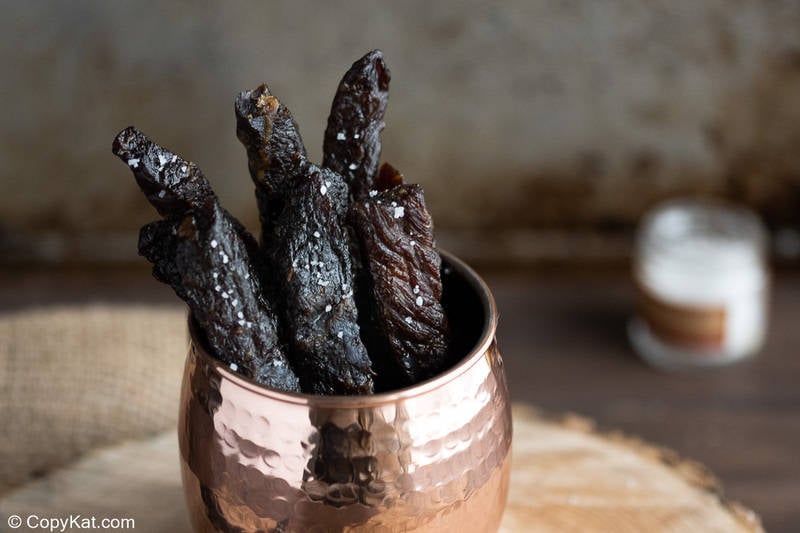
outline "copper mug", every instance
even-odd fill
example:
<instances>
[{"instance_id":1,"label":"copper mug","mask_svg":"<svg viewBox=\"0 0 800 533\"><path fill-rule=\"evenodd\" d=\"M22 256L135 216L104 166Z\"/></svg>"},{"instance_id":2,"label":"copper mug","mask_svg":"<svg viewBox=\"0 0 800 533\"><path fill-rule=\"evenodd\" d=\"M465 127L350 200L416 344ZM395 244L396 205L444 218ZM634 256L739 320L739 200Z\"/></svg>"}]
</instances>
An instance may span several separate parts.
<instances>
[{"instance_id":1,"label":"copper mug","mask_svg":"<svg viewBox=\"0 0 800 533\"><path fill-rule=\"evenodd\" d=\"M497 313L490 290L474 271L450 254L443 253L444 303L458 347L465 355L456 365L435 378L401 390L367 396L320 396L282 392L266 388L235 373L210 355L190 318L191 343L184 372L180 406L179 435L183 486L195 532L235 531L315 532L370 531L490 532L498 529L507 498L510 471L512 419L502 360L495 341Z\"/></svg>"}]
</instances>

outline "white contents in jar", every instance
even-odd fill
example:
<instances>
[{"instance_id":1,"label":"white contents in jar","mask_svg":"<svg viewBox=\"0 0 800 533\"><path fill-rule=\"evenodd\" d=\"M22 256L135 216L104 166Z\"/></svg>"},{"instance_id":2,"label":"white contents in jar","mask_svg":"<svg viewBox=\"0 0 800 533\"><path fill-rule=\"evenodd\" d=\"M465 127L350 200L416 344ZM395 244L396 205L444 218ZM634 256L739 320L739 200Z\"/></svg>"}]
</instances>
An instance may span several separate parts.
<instances>
[{"instance_id":1,"label":"white contents in jar","mask_svg":"<svg viewBox=\"0 0 800 533\"><path fill-rule=\"evenodd\" d=\"M766 325L766 307L769 277L765 264L765 232L758 218L749 211L719 203L686 200L670 202L658 208L645 218L639 232L634 269L638 300L638 311L630 325L631 341L641 356L650 362L663 367L711 366L732 362L753 354L762 346Z\"/></svg>"}]
</instances>

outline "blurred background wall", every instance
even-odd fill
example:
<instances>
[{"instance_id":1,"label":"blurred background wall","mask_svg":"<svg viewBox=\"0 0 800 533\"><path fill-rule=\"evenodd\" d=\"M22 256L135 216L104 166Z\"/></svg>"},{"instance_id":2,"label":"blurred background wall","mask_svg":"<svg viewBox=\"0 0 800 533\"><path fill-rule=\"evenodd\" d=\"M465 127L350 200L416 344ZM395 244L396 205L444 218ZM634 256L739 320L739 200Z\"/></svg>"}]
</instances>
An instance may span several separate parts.
<instances>
[{"instance_id":1,"label":"blurred background wall","mask_svg":"<svg viewBox=\"0 0 800 533\"><path fill-rule=\"evenodd\" d=\"M266 82L293 111L312 155L318 159L330 100L341 76L354 59L373 47L383 49L393 74L383 157L424 187L442 244L473 260L612 259L626 255L631 231L641 213L658 200L680 193L716 194L749 204L761 212L791 253L796 250L800 207L800 1L594 1L332 2L320 1L267 2L3 2L0 23L0 92L0 254L5 263L136 262L135 243L138 226L156 217L137 189L127 168L110 154L111 139L130 123L202 167L230 210L253 228L257 220L244 152L234 135L233 98L238 91Z\"/></svg>"}]
</instances>

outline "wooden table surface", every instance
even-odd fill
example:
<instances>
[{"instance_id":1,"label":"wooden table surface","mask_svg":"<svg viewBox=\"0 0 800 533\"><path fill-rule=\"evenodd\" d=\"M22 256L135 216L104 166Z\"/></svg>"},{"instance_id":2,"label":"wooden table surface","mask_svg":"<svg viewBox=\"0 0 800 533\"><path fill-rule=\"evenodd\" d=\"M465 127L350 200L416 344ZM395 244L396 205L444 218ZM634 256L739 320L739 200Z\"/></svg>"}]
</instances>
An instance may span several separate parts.
<instances>
[{"instance_id":1,"label":"wooden table surface","mask_svg":"<svg viewBox=\"0 0 800 533\"><path fill-rule=\"evenodd\" d=\"M626 341L625 326L632 306L632 291L624 271L588 275L584 273L483 273L496 297L500 312L499 341L506 364L513 401L526 402L552 412L572 411L595 419L603 428L615 429L673 449L683 456L702 462L720 477L728 498L741 501L760 515L767 531L776 533L800 531L800 307L800 275L778 274L774 288L770 334L761 356L734 367L696 374L667 374L651 369L638 360ZM0 271L0 309L26 305L99 300L173 302L175 297L142 272L98 272L74 271L69 273Z\"/></svg>"},{"instance_id":2,"label":"wooden table surface","mask_svg":"<svg viewBox=\"0 0 800 533\"><path fill-rule=\"evenodd\" d=\"M764 351L756 358L737 366L696 374L668 374L651 369L638 359L627 342L625 328L632 305L632 290L624 275L595 278L573 279L488 277L500 309L499 341L507 366L512 398L555 411L571 410L589 416L602 424L672 448L682 455L704 463L721 479L728 497L745 502L760 514L767 532L800 532L800 341L800 276L779 276L774 287L770 333Z\"/></svg>"}]
</instances>

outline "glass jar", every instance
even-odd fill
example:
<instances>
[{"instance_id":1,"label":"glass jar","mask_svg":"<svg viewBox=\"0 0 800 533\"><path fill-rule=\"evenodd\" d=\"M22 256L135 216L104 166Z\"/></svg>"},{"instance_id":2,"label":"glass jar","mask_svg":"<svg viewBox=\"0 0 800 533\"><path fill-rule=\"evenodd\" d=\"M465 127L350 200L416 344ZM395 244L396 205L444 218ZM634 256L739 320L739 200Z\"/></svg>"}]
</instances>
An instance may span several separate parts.
<instances>
[{"instance_id":1,"label":"glass jar","mask_svg":"<svg viewBox=\"0 0 800 533\"><path fill-rule=\"evenodd\" d=\"M637 297L637 312L629 324L629 337L636 351L649 363L669 369L717 366L741 360L757 353L763 344L766 329L769 276L766 259L767 232L756 214L746 209L717 201L682 199L664 203L644 217L637 236L633 273Z\"/></svg>"}]
</instances>

